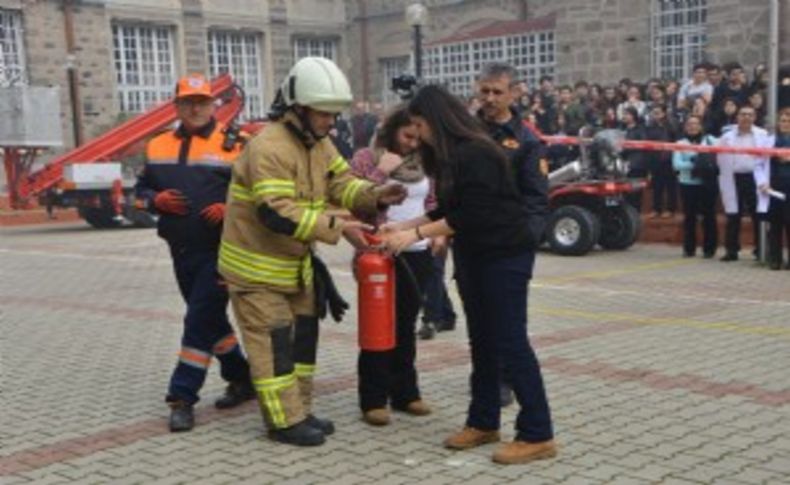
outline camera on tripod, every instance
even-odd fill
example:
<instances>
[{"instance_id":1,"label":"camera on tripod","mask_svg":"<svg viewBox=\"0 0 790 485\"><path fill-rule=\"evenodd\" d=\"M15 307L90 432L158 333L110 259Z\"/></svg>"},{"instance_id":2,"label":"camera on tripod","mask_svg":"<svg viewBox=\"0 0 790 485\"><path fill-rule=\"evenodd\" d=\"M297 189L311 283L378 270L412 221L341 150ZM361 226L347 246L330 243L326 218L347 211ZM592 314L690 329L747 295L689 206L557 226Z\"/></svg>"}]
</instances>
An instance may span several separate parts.
<instances>
[{"instance_id":1,"label":"camera on tripod","mask_svg":"<svg viewBox=\"0 0 790 485\"><path fill-rule=\"evenodd\" d=\"M420 84L416 77L410 74L402 74L391 79L391 90L398 94L402 100L406 100L412 98L420 86Z\"/></svg>"}]
</instances>

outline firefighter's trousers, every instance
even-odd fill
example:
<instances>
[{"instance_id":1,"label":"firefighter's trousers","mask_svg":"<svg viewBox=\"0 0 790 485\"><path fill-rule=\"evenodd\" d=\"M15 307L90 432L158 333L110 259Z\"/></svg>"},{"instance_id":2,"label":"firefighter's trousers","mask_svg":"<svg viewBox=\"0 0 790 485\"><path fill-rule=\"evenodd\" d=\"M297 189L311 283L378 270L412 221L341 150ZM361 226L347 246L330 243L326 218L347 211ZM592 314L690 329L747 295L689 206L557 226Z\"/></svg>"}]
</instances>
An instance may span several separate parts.
<instances>
[{"instance_id":1,"label":"firefighter's trousers","mask_svg":"<svg viewBox=\"0 0 790 485\"><path fill-rule=\"evenodd\" d=\"M256 389L264 420L270 429L280 429L292 426L305 419L310 412L318 339L318 320L315 316L314 293L312 289L302 289L297 294L288 294L266 289L242 290L231 287L229 293L250 365L253 382Z\"/></svg>"},{"instance_id":2,"label":"firefighter's trousers","mask_svg":"<svg viewBox=\"0 0 790 485\"><path fill-rule=\"evenodd\" d=\"M184 320L184 329L178 363L172 375L166 399L168 402L183 401L191 405L199 400L198 393L204 382L213 355L220 361L222 378L229 382L244 382L250 379L249 367L228 319L226 311L228 296L227 290L218 284L219 278L216 266L218 252L209 250L188 250L171 248L176 277L180 291L187 305L187 310Z\"/></svg>"}]
</instances>

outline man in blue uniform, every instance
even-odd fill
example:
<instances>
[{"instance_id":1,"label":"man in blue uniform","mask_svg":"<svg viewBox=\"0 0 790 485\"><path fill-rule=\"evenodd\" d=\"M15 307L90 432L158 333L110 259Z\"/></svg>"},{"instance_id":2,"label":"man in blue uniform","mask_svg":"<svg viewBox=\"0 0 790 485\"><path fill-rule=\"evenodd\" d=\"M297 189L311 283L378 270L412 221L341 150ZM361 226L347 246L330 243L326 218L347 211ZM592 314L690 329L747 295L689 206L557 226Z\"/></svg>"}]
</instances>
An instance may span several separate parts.
<instances>
[{"instance_id":1,"label":"man in blue uniform","mask_svg":"<svg viewBox=\"0 0 790 485\"><path fill-rule=\"evenodd\" d=\"M180 123L178 127L152 139L147 146L147 161L136 185L136 196L148 207L159 214L158 234L168 243L179 288L187 307L179 359L171 378L166 401L171 406L170 431L190 431L194 425L193 405L199 400L198 393L204 382L212 356L220 361L222 378L229 383L225 393L214 405L219 408L230 408L256 396L251 385L249 368L226 314L228 295L217 272L218 249L232 164L241 150L238 143L224 143L228 137L223 126L214 117L216 106L208 81L202 75L191 75L179 80L176 89L175 106Z\"/></svg>"},{"instance_id":2,"label":"man in blue uniform","mask_svg":"<svg viewBox=\"0 0 790 485\"><path fill-rule=\"evenodd\" d=\"M491 137L504 149L509 158L518 188L524 199L525 207L528 214L528 222L535 248L541 243L545 226L545 219L548 212L548 198L547 163L541 157L544 148L541 142L523 123L515 108L518 95L518 74L515 68L505 63L493 63L484 67L478 78L478 94L481 105L478 115L485 124ZM503 406L507 406L513 402L512 390L507 375L503 368L500 399Z\"/></svg>"}]
</instances>

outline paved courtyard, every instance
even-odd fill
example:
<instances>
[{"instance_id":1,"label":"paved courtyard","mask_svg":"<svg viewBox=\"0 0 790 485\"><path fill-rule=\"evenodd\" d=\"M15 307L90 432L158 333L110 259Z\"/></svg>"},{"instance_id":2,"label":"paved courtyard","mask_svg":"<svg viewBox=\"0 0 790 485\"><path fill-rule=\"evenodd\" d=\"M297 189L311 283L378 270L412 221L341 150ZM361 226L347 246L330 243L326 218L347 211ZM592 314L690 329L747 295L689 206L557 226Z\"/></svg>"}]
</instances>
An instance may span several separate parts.
<instances>
[{"instance_id":1,"label":"paved courtyard","mask_svg":"<svg viewBox=\"0 0 790 485\"><path fill-rule=\"evenodd\" d=\"M178 351L182 309L164 244L149 230L98 231L79 224L0 230L0 354L2 374L0 413L0 483L237 483L438 484L559 483L578 484L705 483L728 484L790 483L790 271L769 271L746 259L735 263L681 258L679 248L644 244L626 252L596 252L584 258L563 258L541 253L531 291L530 334L541 359L562 454L557 459L523 466L498 466L489 461L494 445L461 453L442 449L443 438L464 424L469 365L464 327L418 345L422 391L436 412L428 418L397 414L391 426L375 429L361 422L356 403L356 339L354 312L343 324L323 324L317 383L316 413L334 419L339 431L321 448L299 449L267 441L255 403L230 411L216 411L211 404L224 388L214 365L197 409L198 426L191 434L169 434L163 395ZM355 286L348 270L349 247L322 250L348 299L354 298ZM512 438L513 407L504 410L504 436Z\"/></svg>"}]
</instances>

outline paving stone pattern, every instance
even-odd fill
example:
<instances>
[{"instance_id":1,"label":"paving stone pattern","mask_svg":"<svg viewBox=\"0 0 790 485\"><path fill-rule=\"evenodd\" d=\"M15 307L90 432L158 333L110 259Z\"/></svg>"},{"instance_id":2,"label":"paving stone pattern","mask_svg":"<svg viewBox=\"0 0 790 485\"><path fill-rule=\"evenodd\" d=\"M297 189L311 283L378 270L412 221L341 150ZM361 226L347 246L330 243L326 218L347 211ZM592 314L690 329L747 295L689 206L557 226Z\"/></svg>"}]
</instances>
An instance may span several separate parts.
<instances>
[{"instance_id":1,"label":"paving stone pattern","mask_svg":"<svg viewBox=\"0 0 790 485\"><path fill-rule=\"evenodd\" d=\"M149 230L99 231L75 224L7 229L0 231L0 360L3 375L0 410L0 481L4 483L126 483L431 484L695 484L790 484L790 271L769 271L746 259L728 265L717 261L681 258L677 248L642 244L626 252L597 252L582 258L563 258L541 252L531 290L530 335L542 361L561 453L556 459L522 466L498 466L489 460L495 445L456 453L440 447L443 438L463 425L468 398L469 360L464 325L418 345L422 393L436 411L429 418L396 414L389 428L373 428L361 422L356 393L356 314L352 311L344 324L324 323L319 361L316 413L334 420L339 431L322 447L302 450L267 440L254 402L230 411L216 411L211 403L224 387L214 365L197 408L198 427L191 433L174 435L167 432L164 393L178 350L183 309L164 244ZM321 248L344 294L355 306L355 286L349 268L350 248ZM511 439L515 409L503 410L503 436Z\"/></svg>"}]
</instances>

